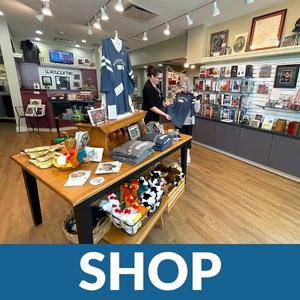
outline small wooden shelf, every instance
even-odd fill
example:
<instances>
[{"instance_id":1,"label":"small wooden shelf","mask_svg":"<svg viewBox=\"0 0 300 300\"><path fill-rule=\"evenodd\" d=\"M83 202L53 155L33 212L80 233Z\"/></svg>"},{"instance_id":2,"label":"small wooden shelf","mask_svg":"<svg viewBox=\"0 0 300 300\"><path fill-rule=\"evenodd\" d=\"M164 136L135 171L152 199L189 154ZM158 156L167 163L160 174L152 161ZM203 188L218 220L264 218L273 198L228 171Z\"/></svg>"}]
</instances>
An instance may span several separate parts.
<instances>
[{"instance_id":1,"label":"small wooden shelf","mask_svg":"<svg viewBox=\"0 0 300 300\"><path fill-rule=\"evenodd\" d=\"M283 56L296 54L300 54L300 44L299 46L295 46L283 47L265 50L262 50L247 52L240 54L236 54L226 55L211 57L205 57L201 59L201 64L210 64L223 63L235 61L251 60L259 58L261 58L279 56Z\"/></svg>"},{"instance_id":2,"label":"small wooden shelf","mask_svg":"<svg viewBox=\"0 0 300 300\"><path fill-rule=\"evenodd\" d=\"M110 151L114 148L122 144L128 140L127 132L123 131L119 132L119 130L124 128L133 124L139 123L146 115L146 111L139 111L134 113L127 117L116 120L108 121L102 124L96 126L92 126L91 124L84 123L80 123L76 124L79 130L88 131L90 138L90 143L92 147L100 147L104 148L104 156L109 158Z\"/></svg>"}]
</instances>

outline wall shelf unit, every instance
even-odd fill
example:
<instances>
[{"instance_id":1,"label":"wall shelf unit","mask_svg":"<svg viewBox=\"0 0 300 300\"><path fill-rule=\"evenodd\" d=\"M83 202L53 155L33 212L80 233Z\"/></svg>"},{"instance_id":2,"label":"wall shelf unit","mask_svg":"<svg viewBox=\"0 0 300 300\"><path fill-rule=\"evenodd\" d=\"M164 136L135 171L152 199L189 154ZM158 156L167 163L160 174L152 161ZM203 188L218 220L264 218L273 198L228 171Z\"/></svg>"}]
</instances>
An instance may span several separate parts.
<instances>
[{"instance_id":1,"label":"wall shelf unit","mask_svg":"<svg viewBox=\"0 0 300 300\"><path fill-rule=\"evenodd\" d=\"M279 56L283 56L296 54L300 54L300 45L296 46L283 47L272 49L247 52L240 54L235 54L218 56L210 57L205 57L201 59L201 64L213 64L224 63L228 62L229 63L233 62L240 61L252 60L261 58Z\"/></svg>"}]
</instances>

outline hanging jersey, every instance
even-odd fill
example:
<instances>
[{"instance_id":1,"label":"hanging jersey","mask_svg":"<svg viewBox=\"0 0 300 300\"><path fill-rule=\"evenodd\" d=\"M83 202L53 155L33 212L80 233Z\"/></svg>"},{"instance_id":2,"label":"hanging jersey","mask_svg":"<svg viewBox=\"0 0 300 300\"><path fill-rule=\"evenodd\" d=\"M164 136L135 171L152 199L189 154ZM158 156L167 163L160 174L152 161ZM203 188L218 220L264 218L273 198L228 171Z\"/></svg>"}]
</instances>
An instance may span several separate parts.
<instances>
[{"instance_id":1,"label":"hanging jersey","mask_svg":"<svg viewBox=\"0 0 300 300\"><path fill-rule=\"evenodd\" d=\"M117 110L117 114L122 114L130 111L130 107L128 97L129 94L133 94L134 90L134 76L127 50L123 46L119 52L115 47L111 38L109 37L105 37L102 42L101 74L101 92L106 94L106 101L107 105L116 105Z\"/></svg>"},{"instance_id":2,"label":"hanging jersey","mask_svg":"<svg viewBox=\"0 0 300 300\"><path fill-rule=\"evenodd\" d=\"M194 95L191 93L185 92L181 92L176 95L176 96L173 104L167 107L167 113L171 116L171 120L175 126L176 125L180 129L189 113L190 115L191 116L195 116L195 106Z\"/></svg>"}]
</instances>

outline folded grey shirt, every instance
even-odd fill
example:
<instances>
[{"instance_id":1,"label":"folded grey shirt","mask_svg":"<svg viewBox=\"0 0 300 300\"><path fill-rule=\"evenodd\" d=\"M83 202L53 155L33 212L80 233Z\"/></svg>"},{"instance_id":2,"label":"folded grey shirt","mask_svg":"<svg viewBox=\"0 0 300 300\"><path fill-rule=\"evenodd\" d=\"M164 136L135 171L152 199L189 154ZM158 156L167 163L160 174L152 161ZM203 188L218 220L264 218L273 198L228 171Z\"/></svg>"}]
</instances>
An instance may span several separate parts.
<instances>
[{"instance_id":1,"label":"folded grey shirt","mask_svg":"<svg viewBox=\"0 0 300 300\"><path fill-rule=\"evenodd\" d=\"M155 144L153 142L147 141L143 141L135 140L133 141L129 141L122 145L118 147L113 149L112 153L113 155L115 154L125 156L134 157L143 156L143 153L148 151L149 150L154 148Z\"/></svg>"}]
</instances>

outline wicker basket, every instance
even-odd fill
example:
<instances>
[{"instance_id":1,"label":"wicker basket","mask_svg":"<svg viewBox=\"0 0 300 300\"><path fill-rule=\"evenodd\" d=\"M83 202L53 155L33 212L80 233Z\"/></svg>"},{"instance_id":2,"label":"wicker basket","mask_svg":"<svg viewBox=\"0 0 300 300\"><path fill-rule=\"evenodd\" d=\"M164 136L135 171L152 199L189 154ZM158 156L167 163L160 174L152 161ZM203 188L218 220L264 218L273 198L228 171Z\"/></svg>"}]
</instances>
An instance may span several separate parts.
<instances>
[{"instance_id":1,"label":"wicker basket","mask_svg":"<svg viewBox=\"0 0 300 300\"><path fill-rule=\"evenodd\" d=\"M111 228L112 221L111 220L109 216L106 216L106 217L99 220L99 221L93 230L93 243L95 244L99 243L99 242L103 237ZM70 219L74 218L74 213L73 209L70 209L65 220L62 225L66 238L72 243L77 244L79 243L77 234L74 234L67 231L66 226Z\"/></svg>"},{"instance_id":2,"label":"wicker basket","mask_svg":"<svg viewBox=\"0 0 300 300\"><path fill-rule=\"evenodd\" d=\"M168 197L168 201L167 212L168 214L176 202L183 193L185 189L185 178L184 178L179 182L178 186L173 188L166 197Z\"/></svg>"}]
</instances>

